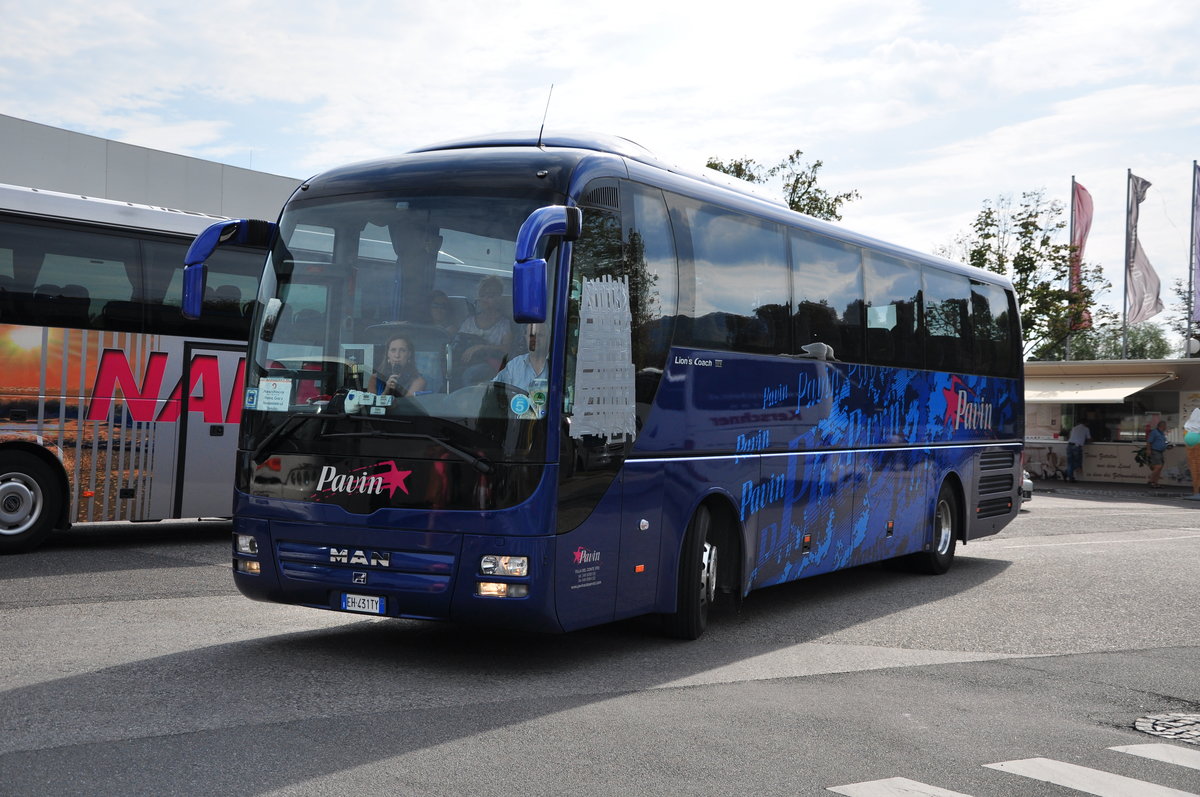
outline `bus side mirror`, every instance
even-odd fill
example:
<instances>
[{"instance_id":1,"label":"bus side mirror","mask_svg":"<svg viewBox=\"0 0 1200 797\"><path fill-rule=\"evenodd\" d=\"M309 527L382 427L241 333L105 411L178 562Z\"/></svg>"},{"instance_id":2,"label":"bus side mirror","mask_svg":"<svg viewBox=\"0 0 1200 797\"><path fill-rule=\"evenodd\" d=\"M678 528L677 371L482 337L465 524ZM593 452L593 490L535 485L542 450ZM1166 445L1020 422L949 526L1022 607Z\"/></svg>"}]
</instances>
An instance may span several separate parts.
<instances>
[{"instance_id":1,"label":"bus side mirror","mask_svg":"<svg viewBox=\"0 0 1200 797\"><path fill-rule=\"evenodd\" d=\"M552 235L561 235L565 241L578 240L582 229L582 212L578 207L556 206L546 206L534 211L525 221L518 232L513 273L513 318L518 323L540 323L546 320L547 293L546 264L544 259L533 257L542 238Z\"/></svg>"},{"instance_id":2,"label":"bus side mirror","mask_svg":"<svg viewBox=\"0 0 1200 797\"><path fill-rule=\"evenodd\" d=\"M205 292L207 271L206 263L218 247L227 244L264 249L269 249L277 228L276 224L260 220L236 219L217 222L209 226L194 239L185 256L182 314L189 319L200 319Z\"/></svg>"}]
</instances>

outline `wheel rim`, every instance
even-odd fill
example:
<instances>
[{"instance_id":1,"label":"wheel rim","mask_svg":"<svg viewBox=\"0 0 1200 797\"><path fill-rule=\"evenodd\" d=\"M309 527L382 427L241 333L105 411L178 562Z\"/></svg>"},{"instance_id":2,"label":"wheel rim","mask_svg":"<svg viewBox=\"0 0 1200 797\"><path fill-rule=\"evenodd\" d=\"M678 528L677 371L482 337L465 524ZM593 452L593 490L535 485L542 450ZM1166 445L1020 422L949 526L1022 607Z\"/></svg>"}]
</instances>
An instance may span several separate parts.
<instances>
[{"instance_id":1,"label":"wheel rim","mask_svg":"<svg viewBox=\"0 0 1200 797\"><path fill-rule=\"evenodd\" d=\"M935 547L937 555L942 556L947 555L953 540L954 520L951 506L947 500L939 499L935 519Z\"/></svg>"},{"instance_id":2,"label":"wheel rim","mask_svg":"<svg viewBox=\"0 0 1200 797\"><path fill-rule=\"evenodd\" d=\"M711 604L715 596L717 581L717 547L705 541L701 557L702 571L702 580L700 590L701 605Z\"/></svg>"},{"instance_id":3,"label":"wheel rim","mask_svg":"<svg viewBox=\"0 0 1200 797\"><path fill-rule=\"evenodd\" d=\"M0 476L0 535L15 535L23 533L33 527L40 517L43 509L43 496L40 488L36 482L23 473L13 472Z\"/></svg>"}]
</instances>

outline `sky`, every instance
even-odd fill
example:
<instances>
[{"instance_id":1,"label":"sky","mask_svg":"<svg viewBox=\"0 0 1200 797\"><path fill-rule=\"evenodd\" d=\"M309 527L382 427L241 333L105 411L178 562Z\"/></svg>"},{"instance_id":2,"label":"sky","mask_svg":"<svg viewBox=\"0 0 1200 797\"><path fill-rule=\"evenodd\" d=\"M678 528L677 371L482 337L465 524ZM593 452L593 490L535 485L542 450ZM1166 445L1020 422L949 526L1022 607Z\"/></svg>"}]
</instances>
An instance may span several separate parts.
<instances>
[{"instance_id":1,"label":"sky","mask_svg":"<svg viewBox=\"0 0 1200 797\"><path fill-rule=\"evenodd\" d=\"M1096 213L1085 254L1114 286L1101 300L1119 309L1122 299L1127 169L1153 183L1140 213L1139 240L1163 283L1163 301L1174 305L1173 281L1187 280L1193 160L1200 158L1200 4L1183 0L929 0L846 0L830 2L640 2L565 3L446 0L343 1L211 0L205 3L54 0L43 4L0 0L0 114L134 144L300 179L347 162L398 154L424 144L497 131L545 129L595 131L631 138L668 162L699 170L710 157L774 164L796 149L823 163L818 183L831 192L857 190L862 198L843 207L844 226L921 251L935 251L966 231L986 200L1038 190L1069 208L1072 175L1092 193Z\"/></svg>"}]
</instances>

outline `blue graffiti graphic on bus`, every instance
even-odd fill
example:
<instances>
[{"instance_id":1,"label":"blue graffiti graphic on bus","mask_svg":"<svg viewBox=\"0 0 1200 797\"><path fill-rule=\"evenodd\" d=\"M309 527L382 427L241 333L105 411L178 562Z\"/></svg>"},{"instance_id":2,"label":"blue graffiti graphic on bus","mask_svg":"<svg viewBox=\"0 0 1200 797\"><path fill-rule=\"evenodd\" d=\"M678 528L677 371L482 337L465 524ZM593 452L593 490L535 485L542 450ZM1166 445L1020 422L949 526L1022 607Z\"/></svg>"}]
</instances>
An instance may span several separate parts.
<instances>
[{"instance_id":1,"label":"blue graffiti graphic on bus","mask_svg":"<svg viewBox=\"0 0 1200 797\"><path fill-rule=\"evenodd\" d=\"M779 358L726 359L723 369L693 367L686 364L706 357L695 351L678 349L661 385L649 423L639 436L637 448L650 453L664 436L672 439L690 438L692 451L713 453L738 452L738 441L769 427L770 451L811 450L984 441L1013 438L1021 421L1015 414L1017 380L939 372L923 372L856 364L796 361Z\"/></svg>"},{"instance_id":2,"label":"blue graffiti graphic on bus","mask_svg":"<svg viewBox=\"0 0 1200 797\"><path fill-rule=\"evenodd\" d=\"M1021 421L1015 414L1017 381L1002 378L913 371L854 364L763 359L726 359L722 371L686 365L712 356L678 349L655 403L684 411L653 413L637 444L650 451L658 438L686 437L696 453L735 453L734 465L752 468L729 487L741 521L758 529L756 546L749 552L753 587L786 582L794 578L897 555L896 545L930 522L931 498L928 491L934 459L926 446L985 442L1013 437ZM972 449L939 448L938 467L955 467L955 462L972 455ZM686 424L686 429L658 429L657 424ZM752 467L759 458L761 471Z\"/></svg>"},{"instance_id":3,"label":"blue graffiti graphic on bus","mask_svg":"<svg viewBox=\"0 0 1200 797\"><path fill-rule=\"evenodd\" d=\"M736 450L739 454L748 454L767 450L770 446L770 429L760 429L754 432L737 435ZM735 457L735 463L740 462L742 457Z\"/></svg>"}]
</instances>

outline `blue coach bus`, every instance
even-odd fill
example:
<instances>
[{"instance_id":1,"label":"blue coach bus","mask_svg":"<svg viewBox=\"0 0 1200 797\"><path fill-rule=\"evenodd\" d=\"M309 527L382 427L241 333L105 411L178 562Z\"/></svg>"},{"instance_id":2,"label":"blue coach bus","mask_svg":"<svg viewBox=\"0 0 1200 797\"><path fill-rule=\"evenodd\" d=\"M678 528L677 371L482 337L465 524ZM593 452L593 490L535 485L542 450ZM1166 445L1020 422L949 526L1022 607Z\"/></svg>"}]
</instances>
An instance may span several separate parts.
<instances>
[{"instance_id":1,"label":"blue coach bus","mask_svg":"<svg viewBox=\"0 0 1200 797\"><path fill-rule=\"evenodd\" d=\"M950 568L957 544L1000 531L1018 513L1023 422L1020 328L1012 286L999 275L899 248L793 212L720 174L691 174L673 169L628 140L592 135L504 135L453 142L319 174L298 188L276 223L219 222L195 240L187 262L188 297L203 296L206 258L222 243L271 243L251 331L237 469L233 564L236 586L250 598L392 617L440 619L563 632L636 615L659 614L673 637L695 638L704 631L712 601L812 575L893 558L935 575ZM409 389L380 390L396 371L407 372ZM410 351L403 363L387 353L401 337Z\"/></svg>"}]
</instances>

